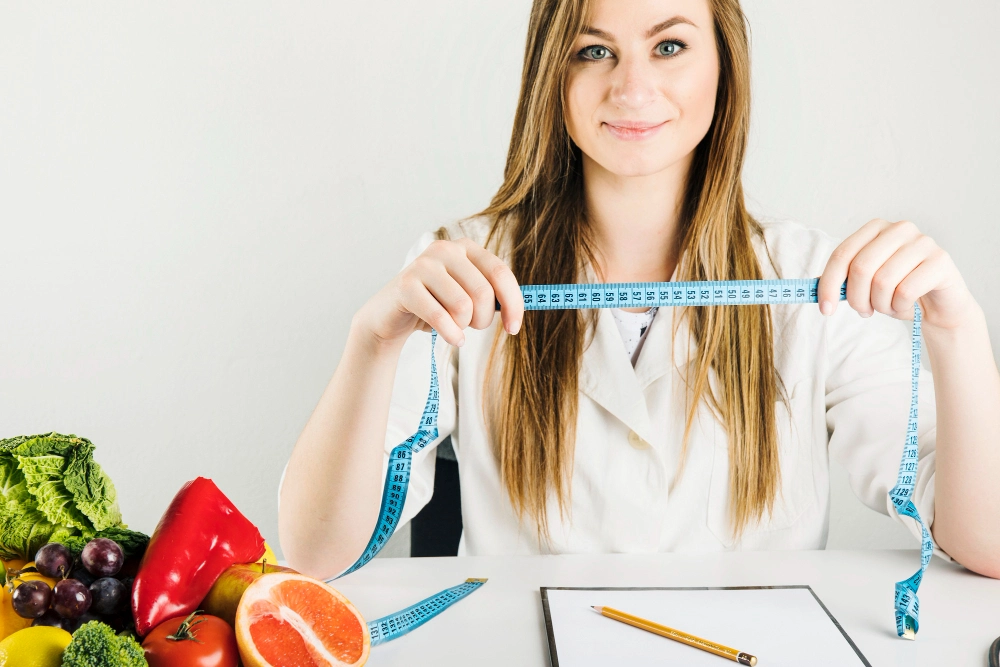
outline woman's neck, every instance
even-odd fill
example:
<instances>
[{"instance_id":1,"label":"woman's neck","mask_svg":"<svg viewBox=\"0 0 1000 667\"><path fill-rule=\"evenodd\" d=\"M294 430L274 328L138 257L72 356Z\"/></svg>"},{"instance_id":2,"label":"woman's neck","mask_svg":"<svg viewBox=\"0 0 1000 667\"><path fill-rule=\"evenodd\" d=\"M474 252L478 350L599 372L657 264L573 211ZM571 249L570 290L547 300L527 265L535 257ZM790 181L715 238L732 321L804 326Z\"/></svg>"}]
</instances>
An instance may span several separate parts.
<instances>
[{"instance_id":1,"label":"woman's neck","mask_svg":"<svg viewBox=\"0 0 1000 667\"><path fill-rule=\"evenodd\" d=\"M690 162L690 158L655 174L625 177L609 172L585 155L583 161L584 194L596 251L597 269L602 280L608 282L656 282L670 280L677 262L678 226L685 181Z\"/></svg>"}]
</instances>

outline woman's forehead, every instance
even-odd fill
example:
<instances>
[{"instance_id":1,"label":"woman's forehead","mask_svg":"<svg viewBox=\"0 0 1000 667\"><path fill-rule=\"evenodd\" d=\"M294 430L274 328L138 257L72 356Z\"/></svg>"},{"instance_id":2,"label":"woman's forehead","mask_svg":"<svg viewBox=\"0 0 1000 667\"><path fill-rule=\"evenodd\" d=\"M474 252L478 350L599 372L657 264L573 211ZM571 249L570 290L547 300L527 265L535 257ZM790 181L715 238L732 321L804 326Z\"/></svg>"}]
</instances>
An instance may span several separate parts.
<instances>
[{"instance_id":1,"label":"woman's forehead","mask_svg":"<svg viewBox=\"0 0 1000 667\"><path fill-rule=\"evenodd\" d=\"M656 33L674 25L683 25L701 29L711 29L712 19L711 0L591 0L590 11L584 32L601 36L612 36L616 38L653 38Z\"/></svg>"}]
</instances>

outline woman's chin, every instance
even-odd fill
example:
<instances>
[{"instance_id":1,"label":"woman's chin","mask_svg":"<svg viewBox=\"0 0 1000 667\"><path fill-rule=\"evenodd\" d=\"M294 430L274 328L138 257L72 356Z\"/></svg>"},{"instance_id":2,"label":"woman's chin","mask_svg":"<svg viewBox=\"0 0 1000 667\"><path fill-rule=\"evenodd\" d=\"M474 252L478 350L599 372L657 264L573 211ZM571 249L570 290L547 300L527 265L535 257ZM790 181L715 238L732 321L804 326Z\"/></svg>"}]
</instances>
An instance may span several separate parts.
<instances>
[{"instance_id":1,"label":"woman's chin","mask_svg":"<svg viewBox=\"0 0 1000 667\"><path fill-rule=\"evenodd\" d=\"M604 170L616 176L624 178L638 178L654 176L663 172L671 167L676 162L663 160L661 155L655 157L659 159L652 159L653 156L632 155L600 163Z\"/></svg>"}]
</instances>

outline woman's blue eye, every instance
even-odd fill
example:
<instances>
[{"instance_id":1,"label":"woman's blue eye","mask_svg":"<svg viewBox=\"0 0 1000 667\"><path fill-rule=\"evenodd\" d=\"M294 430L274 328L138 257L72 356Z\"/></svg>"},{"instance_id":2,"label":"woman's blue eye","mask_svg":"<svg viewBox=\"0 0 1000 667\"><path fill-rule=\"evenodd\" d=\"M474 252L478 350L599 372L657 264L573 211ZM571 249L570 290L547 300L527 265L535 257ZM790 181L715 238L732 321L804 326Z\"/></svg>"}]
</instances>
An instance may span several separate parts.
<instances>
[{"instance_id":1,"label":"woman's blue eye","mask_svg":"<svg viewBox=\"0 0 1000 667\"><path fill-rule=\"evenodd\" d=\"M672 40L668 40L657 45L657 53L660 55L669 57L677 54L684 48L683 44L677 41Z\"/></svg>"},{"instance_id":2,"label":"woman's blue eye","mask_svg":"<svg viewBox=\"0 0 1000 667\"><path fill-rule=\"evenodd\" d=\"M609 52L609 51L606 47L598 45L586 47L579 52L585 55L586 59L597 60L605 59Z\"/></svg>"}]
</instances>

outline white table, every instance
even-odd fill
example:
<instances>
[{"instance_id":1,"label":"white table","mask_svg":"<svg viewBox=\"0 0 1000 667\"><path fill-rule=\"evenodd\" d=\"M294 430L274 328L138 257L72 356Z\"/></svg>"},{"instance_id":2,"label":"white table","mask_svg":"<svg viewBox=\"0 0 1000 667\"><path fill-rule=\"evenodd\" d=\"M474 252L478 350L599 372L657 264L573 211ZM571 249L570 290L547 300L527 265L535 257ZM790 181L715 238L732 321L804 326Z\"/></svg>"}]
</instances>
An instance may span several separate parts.
<instances>
[{"instance_id":1,"label":"white table","mask_svg":"<svg viewBox=\"0 0 1000 667\"><path fill-rule=\"evenodd\" d=\"M916 642L899 639L895 634L892 603L894 582L912 574L920 564L917 551L815 551L811 552L735 552L704 555L678 554L376 559L357 572L334 583L369 620L392 613L470 577L489 577L486 585L410 634L372 649L369 665L376 667L387 665L463 665L545 666L550 664L539 591L541 586L699 586L810 585L874 667L947 666L985 666L987 648L1000 634L1000 581L978 576L956 565L934 558L920 589L921 629Z\"/></svg>"}]
</instances>

